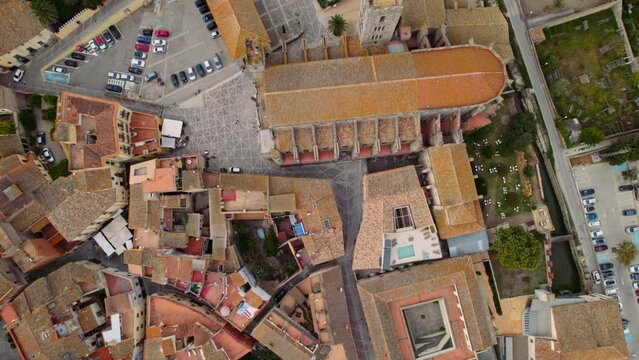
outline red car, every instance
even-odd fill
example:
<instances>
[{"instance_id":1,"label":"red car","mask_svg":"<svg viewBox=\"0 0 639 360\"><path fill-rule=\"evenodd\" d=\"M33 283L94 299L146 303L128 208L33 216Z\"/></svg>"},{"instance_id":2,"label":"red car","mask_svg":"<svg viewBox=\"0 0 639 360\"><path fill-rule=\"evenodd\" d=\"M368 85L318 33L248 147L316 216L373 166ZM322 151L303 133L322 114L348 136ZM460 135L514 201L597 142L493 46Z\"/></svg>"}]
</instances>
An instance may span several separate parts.
<instances>
[{"instance_id":1,"label":"red car","mask_svg":"<svg viewBox=\"0 0 639 360\"><path fill-rule=\"evenodd\" d=\"M635 295L639 297L639 290L635 290Z\"/></svg>"},{"instance_id":2,"label":"red car","mask_svg":"<svg viewBox=\"0 0 639 360\"><path fill-rule=\"evenodd\" d=\"M145 52L149 52L150 48L151 47L147 44L136 43L135 46L135 50Z\"/></svg>"},{"instance_id":3,"label":"red car","mask_svg":"<svg viewBox=\"0 0 639 360\"><path fill-rule=\"evenodd\" d=\"M598 245L594 247L594 249L596 252L600 252L604 251L608 249L608 246L604 244L605 245Z\"/></svg>"},{"instance_id":4,"label":"red car","mask_svg":"<svg viewBox=\"0 0 639 360\"><path fill-rule=\"evenodd\" d=\"M155 36L158 37L169 37L170 34L168 30L160 29L159 29L155 31Z\"/></svg>"}]
</instances>

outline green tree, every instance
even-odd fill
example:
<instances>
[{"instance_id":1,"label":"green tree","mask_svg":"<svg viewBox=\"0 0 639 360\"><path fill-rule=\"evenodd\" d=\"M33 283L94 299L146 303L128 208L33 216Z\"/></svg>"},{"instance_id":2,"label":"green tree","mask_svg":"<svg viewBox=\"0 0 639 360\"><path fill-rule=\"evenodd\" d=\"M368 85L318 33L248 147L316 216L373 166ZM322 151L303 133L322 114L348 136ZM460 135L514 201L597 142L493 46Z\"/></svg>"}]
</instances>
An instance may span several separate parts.
<instances>
[{"instance_id":1,"label":"green tree","mask_svg":"<svg viewBox=\"0 0 639 360\"><path fill-rule=\"evenodd\" d=\"M279 248L279 241L273 227L271 227L268 231L265 241L265 250L266 256L275 256L278 254Z\"/></svg>"},{"instance_id":2,"label":"green tree","mask_svg":"<svg viewBox=\"0 0 639 360\"><path fill-rule=\"evenodd\" d=\"M629 182L633 182L637 180L639 177L639 172L637 168L630 168L629 170L625 171L622 172L623 179Z\"/></svg>"},{"instance_id":3,"label":"green tree","mask_svg":"<svg viewBox=\"0 0 639 360\"><path fill-rule=\"evenodd\" d=\"M639 160L639 137L631 135L626 135L613 144L609 147L607 152L608 156L608 160L611 165L618 165L622 164L627 161Z\"/></svg>"},{"instance_id":4,"label":"green tree","mask_svg":"<svg viewBox=\"0 0 639 360\"><path fill-rule=\"evenodd\" d=\"M95 10L98 6L102 5L103 0L82 0L82 6Z\"/></svg>"},{"instance_id":5,"label":"green tree","mask_svg":"<svg viewBox=\"0 0 639 360\"><path fill-rule=\"evenodd\" d=\"M258 256L253 256L249 257L247 261L250 272L258 279L261 280L265 277L267 269L266 264L262 256L256 255Z\"/></svg>"},{"instance_id":6,"label":"green tree","mask_svg":"<svg viewBox=\"0 0 639 360\"><path fill-rule=\"evenodd\" d=\"M550 91L553 97L556 98L560 97L566 93L570 85L570 83L567 79L561 78L552 84L550 88Z\"/></svg>"},{"instance_id":7,"label":"green tree","mask_svg":"<svg viewBox=\"0 0 639 360\"><path fill-rule=\"evenodd\" d=\"M13 121L7 120L1 120L0 123L0 135L11 135L16 134L16 127Z\"/></svg>"},{"instance_id":8,"label":"green tree","mask_svg":"<svg viewBox=\"0 0 639 360\"><path fill-rule=\"evenodd\" d=\"M32 108L41 108L42 101L42 97L38 94L31 93L33 94L27 94L27 100L29 104L30 104Z\"/></svg>"},{"instance_id":9,"label":"green tree","mask_svg":"<svg viewBox=\"0 0 639 360\"><path fill-rule=\"evenodd\" d=\"M31 11L39 20L44 26L49 26L55 23L59 20L59 15L58 10L53 2L51 2L48 0L32 0L30 3L30 7Z\"/></svg>"},{"instance_id":10,"label":"green tree","mask_svg":"<svg viewBox=\"0 0 639 360\"><path fill-rule=\"evenodd\" d=\"M605 135L600 129L592 127L588 127L583 129L580 135L580 141L590 146L594 146L600 143L604 140Z\"/></svg>"},{"instance_id":11,"label":"green tree","mask_svg":"<svg viewBox=\"0 0 639 360\"><path fill-rule=\"evenodd\" d=\"M626 240L618 245L617 250L617 256L620 262L625 266L629 266L633 263L635 258L637 254L637 249L633 242Z\"/></svg>"},{"instance_id":12,"label":"green tree","mask_svg":"<svg viewBox=\"0 0 639 360\"><path fill-rule=\"evenodd\" d=\"M343 16L338 14L331 16L328 21L328 31L335 36L341 36L344 32L346 29L347 23Z\"/></svg>"},{"instance_id":13,"label":"green tree","mask_svg":"<svg viewBox=\"0 0 639 360\"><path fill-rule=\"evenodd\" d=\"M68 160L66 159L61 159L56 165L52 167L48 170L49 174L53 180L57 179L57 178L69 176L71 174L68 169Z\"/></svg>"},{"instance_id":14,"label":"green tree","mask_svg":"<svg viewBox=\"0 0 639 360\"><path fill-rule=\"evenodd\" d=\"M529 178L532 178L535 174L535 168L533 165L529 164L528 163L524 169L524 175Z\"/></svg>"},{"instance_id":15,"label":"green tree","mask_svg":"<svg viewBox=\"0 0 639 360\"><path fill-rule=\"evenodd\" d=\"M238 242L239 242L238 246L240 253L246 255L253 254L255 250L255 240L250 230L247 226L243 224L236 225L236 230L238 237Z\"/></svg>"},{"instance_id":16,"label":"green tree","mask_svg":"<svg viewBox=\"0 0 639 360\"><path fill-rule=\"evenodd\" d=\"M48 104L52 105L56 105L58 100L57 96L51 95L43 95L42 98L43 101Z\"/></svg>"},{"instance_id":17,"label":"green tree","mask_svg":"<svg viewBox=\"0 0 639 360\"><path fill-rule=\"evenodd\" d=\"M488 159L490 159L494 156L495 152L495 150L494 146L493 146L489 144L489 145L483 147L481 151L483 156Z\"/></svg>"},{"instance_id":18,"label":"green tree","mask_svg":"<svg viewBox=\"0 0 639 360\"><path fill-rule=\"evenodd\" d=\"M63 4L69 7L72 7L76 5L81 1L79 0L62 0Z\"/></svg>"},{"instance_id":19,"label":"green tree","mask_svg":"<svg viewBox=\"0 0 639 360\"><path fill-rule=\"evenodd\" d=\"M478 177L475 181L476 186L478 194L485 195L487 195L487 185L485 179L481 177Z\"/></svg>"},{"instance_id":20,"label":"green tree","mask_svg":"<svg viewBox=\"0 0 639 360\"><path fill-rule=\"evenodd\" d=\"M49 121L55 121L57 115L57 111L55 107L53 107L42 111L42 118Z\"/></svg>"},{"instance_id":21,"label":"green tree","mask_svg":"<svg viewBox=\"0 0 639 360\"><path fill-rule=\"evenodd\" d=\"M504 267L512 269L522 269L533 270L537 268L539 264L539 260L541 253L540 243L533 234L524 230L523 228L518 226L499 229L496 233L496 238L492 248L497 252L499 261Z\"/></svg>"},{"instance_id":22,"label":"green tree","mask_svg":"<svg viewBox=\"0 0 639 360\"><path fill-rule=\"evenodd\" d=\"M537 131L537 123L533 114L526 112L520 112L511 118L509 126L504 135L504 143L505 147L511 150L517 150L522 149L534 142Z\"/></svg>"},{"instance_id":23,"label":"green tree","mask_svg":"<svg viewBox=\"0 0 639 360\"><path fill-rule=\"evenodd\" d=\"M36 128L36 123L34 115L32 111L28 110L23 110L19 112L18 117L19 120L26 132L31 132L35 130Z\"/></svg>"},{"instance_id":24,"label":"green tree","mask_svg":"<svg viewBox=\"0 0 639 360\"><path fill-rule=\"evenodd\" d=\"M515 208L515 207L519 206L522 200L522 196L519 193L515 192L509 192L509 193L505 195L504 201L507 206L511 208Z\"/></svg>"}]
</instances>

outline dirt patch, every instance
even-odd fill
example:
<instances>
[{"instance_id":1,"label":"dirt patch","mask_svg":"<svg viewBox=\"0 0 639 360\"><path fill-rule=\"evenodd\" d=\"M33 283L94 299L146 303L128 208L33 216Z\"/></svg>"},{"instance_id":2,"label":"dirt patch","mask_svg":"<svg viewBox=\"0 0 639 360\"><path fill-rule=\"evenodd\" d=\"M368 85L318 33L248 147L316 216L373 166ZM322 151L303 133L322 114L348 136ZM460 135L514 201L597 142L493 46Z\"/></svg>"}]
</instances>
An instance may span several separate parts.
<instances>
[{"instance_id":1,"label":"dirt patch","mask_svg":"<svg viewBox=\"0 0 639 360\"><path fill-rule=\"evenodd\" d=\"M570 162L572 167L577 166L585 166L593 164L594 162L591 154L585 154L587 155L583 155L575 157L570 158Z\"/></svg>"}]
</instances>

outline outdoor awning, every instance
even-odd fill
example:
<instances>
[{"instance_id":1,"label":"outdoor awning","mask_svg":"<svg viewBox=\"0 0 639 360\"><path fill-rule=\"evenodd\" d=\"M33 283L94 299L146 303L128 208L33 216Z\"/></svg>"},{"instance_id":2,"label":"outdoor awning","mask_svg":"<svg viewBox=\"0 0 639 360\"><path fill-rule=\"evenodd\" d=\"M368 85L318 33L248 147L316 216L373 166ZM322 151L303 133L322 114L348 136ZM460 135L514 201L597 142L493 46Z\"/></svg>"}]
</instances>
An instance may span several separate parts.
<instances>
[{"instance_id":1,"label":"outdoor awning","mask_svg":"<svg viewBox=\"0 0 639 360\"><path fill-rule=\"evenodd\" d=\"M183 122L178 120L164 119L162 123L162 131L161 135L164 136L172 137L176 138L180 138L182 133Z\"/></svg>"}]
</instances>

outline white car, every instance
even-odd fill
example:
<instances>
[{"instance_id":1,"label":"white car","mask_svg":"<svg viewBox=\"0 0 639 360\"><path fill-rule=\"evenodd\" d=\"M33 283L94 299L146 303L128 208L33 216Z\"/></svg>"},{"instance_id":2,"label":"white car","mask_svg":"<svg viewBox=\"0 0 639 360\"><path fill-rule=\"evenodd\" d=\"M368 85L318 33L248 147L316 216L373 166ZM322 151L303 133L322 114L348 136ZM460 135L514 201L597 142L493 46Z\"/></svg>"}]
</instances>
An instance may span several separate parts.
<instances>
[{"instance_id":1,"label":"white car","mask_svg":"<svg viewBox=\"0 0 639 360\"><path fill-rule=\"evenodd\" d=\"M90 40L88 43L89 50L93 52L97 52L99 49L98 45L96 44L94 40Z\"/></svg>"},{"instance_id":2,"label":"white car","mask_svg":"<svg viewBox=\"0 0 639 360\"><path fill-rule=\"evenodd\" d=\"M130 74L120 73L117 75L119 75L118 79L128 81L134 81L135 79L136 78L132 75Z\"/></svg>"},{"instance_id":3,"label":"white car","mask_svg":"<svg viewBox=\"0 0 639 360\"><path fill-rule=\"evenodd\" d=\"M113 79L117 79L119 74L114 72L108 72L107 77Z\"/></svg>"},{"instance_id":4,"label":"white car","mask_svg":"<svg viewBox=\"0 0 639 360\"><path fill-rule=\"evenodd\" d=\"M66 72L65 69L59 66L55 66L51 69L55 72L60 73L64 73Z\"/></svg>"},{"instance_id":5,"label":"white car","mask_svg":"<svg viewBox=\"0 0 639 360\"><path fill-rule=\"evenodd\" d=\"M595 270L593 271L592 272L592 277L595 284L600 284L602 279L601 280L601 275L599 271Z\"/></svg>"},{"instance_id":6,"label":"white car","mask_svg":"<svg viewBox=\"0 0 639 360\"><path fill-rule=\"evenodd\" d=\"M630 267L629 268L630 273L639 273L639 265L634 265Z\"/></svg>"},{"instance_id":7,"label":"white car","mask_svg":"<svg viewBox=\"0 0 639 360\"><path fill-rule=\"evenodd\" d=\"M216 30L211 32L211 37L212 39L216 39L216 38L220 37L220 34L218 30Z\"/></svg>"},{"instance_id":8,"label":"white car","mask_svg":"<svg viewBox=\"0 0 639 360\"><path fill-rule=\"evenodd\" d=\"M196 76L192 67L188 67L187 72L190 80L196 80Z\"/></svg>"},{"instance_id":9,"label":"white car","mask_svg":"<svg viewBox=\"0 0 639 360\"><path fill-rule=\"evenodd\" d=\"M207 60L205 60L204 63L204 67L207 73L209 73L213 72L213 69L209 61Z\"/></svg>"},{"instance_id":10,"label":"white car","mask_svg":"<svg viewBox=\"0 0 639 360\"><path fill-rule=\"evenodd\" d=\"M639 282L633 282L632 285L634 289L639 289Z\"/></svg>"},{"instance_id":11,"label":"white car","mask_svg":"<svg viewBox=\"0 0 639 360\"><path fill-rule=\"evenodd\" d=\"M590 233L591 237L596 238L594 237L599 237L603 236L603 231L599 230L595 230L597 231L593 231Z\"/></svg>"},{"instance_id":12,"label":"white car","mask_svg":"<svg viewBox=\"0 0 639 360\"><path fill-rule=\"evenodd\" d=\"M19 70L16 70L13 77L13 81L16 82L20 82L24 76L25 71L21 69L17 69Z\"/></svg>"},{"instance_id":13,"label":"white car","mask_svg":"<svg viewBox=\"0 0 639 360\"><path fill-rule=\"evenodd\" d=\"M616 295L618 293L618 289L616 288L607 288L606 290L606 294L610 296L611 295Z\"/></svg>"},{"instance_id":14,"label":"white car","mask_svg":"<svg viewBox=\"0 0 639 360\"><path fill-rule=\"evenodd\" d=\"M228 170L229 173L241 173L242 171L242 169L238 167L229 167Z\"/></svg>"},{"instance_id":15,"label":"white car","mask_svg":"<svg viewBox=\"0 0 639 360\"><path fill-rule=\"evenodd\" d=\"M47 163L53 163L55 160L53 155L49 148L44 148L42 152L43 157L46 159Z\"/></svg>"},{"instance_id":16,"label":"white car","mask_svg":"<svg viewBox=\"0 0 639 360\"><path fill-rule=\"evenodd\" d=\"M218 54L216 53L213 58L213 61L215 65L215 68L218 70L222 69L223 65L220 58Z\"/></svg>"},{"instance_id":17,"label":"white car","mask_svg":"<svg viewBox=\"0 0 639 360\"><path fill-rule=\"evenodd\" d=\"M136 66L142 68L146 67L145 66L145 61L143 60L136 59L132 59L131 62L131 66Z\"/></svg>"},{"instance_id":18,"label":"white car","mask_svg":"<svg viewBox=\"0 0 639 360\"><path fill-rule=\"evenodd\" d=\"M166 48L163 46L154 46L152 51L154 54L161 53L166 53Z\"/></svg>"},{"instance_id":19,"label":"white car","mask_svg":"<svg viewBox=\"0 0 639 360\"><path fill-rule=\"evenodd\" d=\"M601 227L599 226L601 226L601 222L597 220L595 221L588 222L588 226L591 228Z\"/></svg>"},{"instance_id":20,"label":"white car","mask_svg":"<svg viewBox=\"0 0 639 360\"><path fill-rule=\"evenodd\" d=\"M165 46L167 43L167 41L163 39L156 39L152 41L152 45L157 46Z\"/></svg>"},{"instance_id":21,"label":"white car","mask_svg":"<svg viewBox=\"0 0 639 360\"><path fill-rule=\"evenodd\" d=\"M586 206L595 204L597 201L597 199L595 198L588 198L590 199L586 199L582 200L583 205Z\"/></svg>"}]
</instances>

